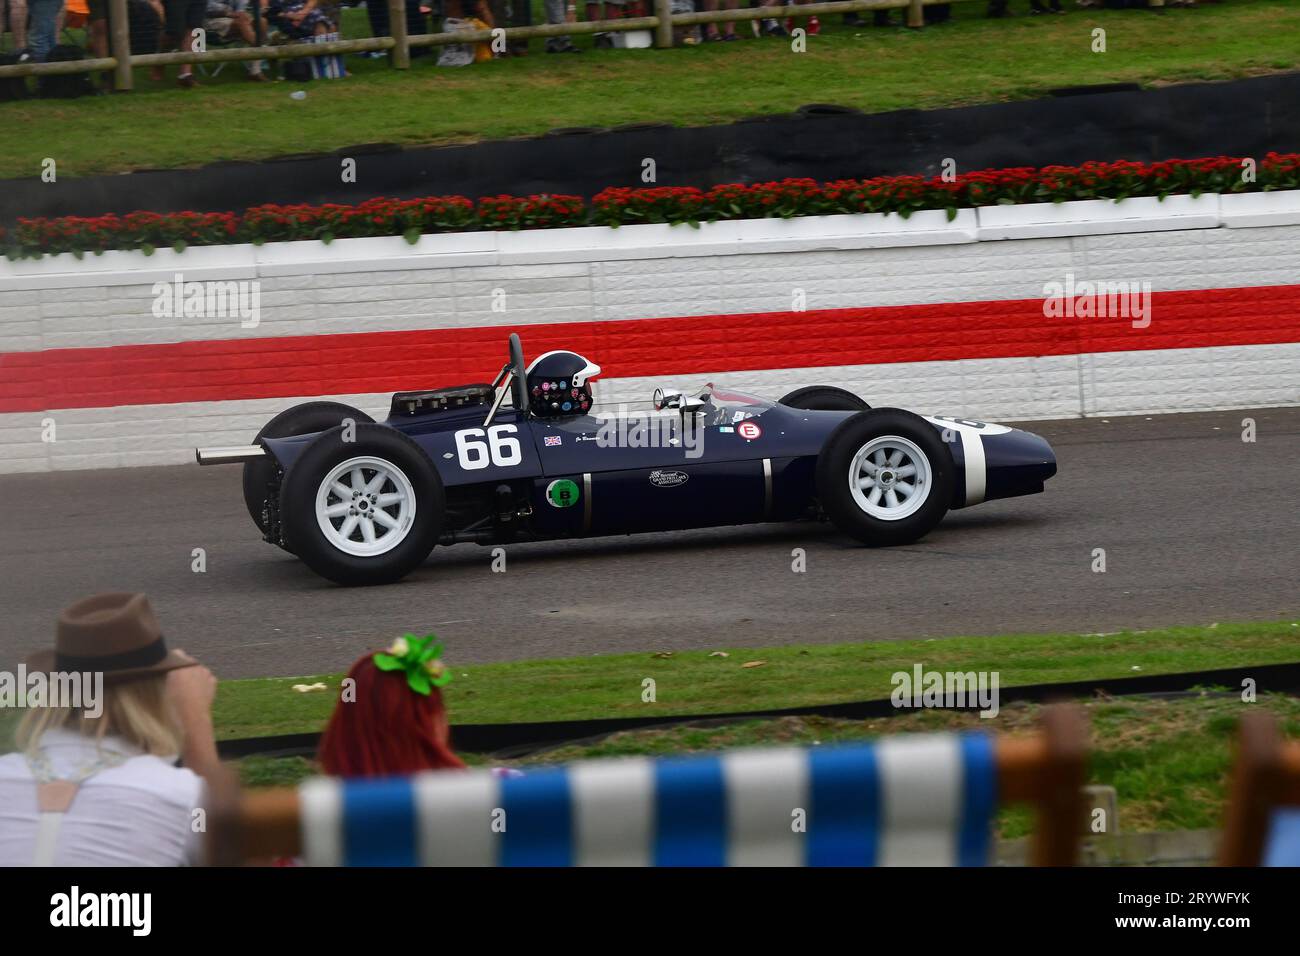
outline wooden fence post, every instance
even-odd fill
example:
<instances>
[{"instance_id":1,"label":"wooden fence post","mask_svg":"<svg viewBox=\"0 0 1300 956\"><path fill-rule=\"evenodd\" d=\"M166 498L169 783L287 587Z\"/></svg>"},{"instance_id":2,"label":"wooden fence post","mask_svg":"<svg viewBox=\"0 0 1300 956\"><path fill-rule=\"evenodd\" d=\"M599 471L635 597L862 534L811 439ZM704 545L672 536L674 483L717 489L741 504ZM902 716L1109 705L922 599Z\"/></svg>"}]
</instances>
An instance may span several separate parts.
<instances>
[{"instance_id":1,"label":"wooden fence post","mask_svg":"<svg viewBox=\"0 0 1300 956\"><path fill-rule=\"evenodd\" d=\"M405 70L410 68L410 51L408 37L405 0L387 0L390 32L395 44L392 51L392 64L395 69Z\"/></svg>"},{"instance_id":2,"label":"wooden fence post","mask_svg":"<svg viewBox=\"0 0 1300 956\"><path fill-rule=\"evenodd\" d=\"M1281 785L1282 775L1281 747L1282 738L1275 720L1265 713L1248 711L1241 720L1220 847L1219 864L1226 866L1258 866L1263 855L1270 824L1270 813Z\"/></svg>"},{"instance_id":3,"label":"wooden fence post","mask_svg":"<svg viewBox=\"0 0 1300 956\"><path fill-rule=\"evenodd\" d=\"M109 0L108 8L110 35L110 52L117 62L114 72L114 89L118 92L133 91L133 75L130 59L131 55L128 10L127 0Z\"/></svg>"},{"instance_id":4,"label":"wooden fence post","mask_svg":"<svg viewBox=\"0 0 1300 956\"><path fill-rule=\"evenodd\" d=\"M906 26L909 28L914 28L918 29L924 27L924 18L922 0L910 0L906 17Z\"/></svg>"},{"instance_id":5,"label":"wooden fence post","mask_svg":"<svg viewBox=\"0 0 1300 956\"><path fill-rule=\"evenodd\" d=\"M655 40L654 44L656 48L671 48L673 44L673 29L671 20L672 12L672 0L654 0L654 15L658 18L659 22L655 30Z\"/></svg>"},{"instance_id":6,"label":"wooden fence post","mask_svg":"<svg viewBox=\"0 0 1300 956\"><path fill-rule=\"evenodd\" d=\"M1042 774L1043 793L1038 809L1035 833L1031 848L1031 865L1040 866L1076 865L1080 832L1084 823L1086 809L1083 788L1086 782L1089 738L1087 725L1081 711L1074 707L1057 705L1044 708L1041 719L1047 744L1047 762Z\"/></svg>"}]
</instances>

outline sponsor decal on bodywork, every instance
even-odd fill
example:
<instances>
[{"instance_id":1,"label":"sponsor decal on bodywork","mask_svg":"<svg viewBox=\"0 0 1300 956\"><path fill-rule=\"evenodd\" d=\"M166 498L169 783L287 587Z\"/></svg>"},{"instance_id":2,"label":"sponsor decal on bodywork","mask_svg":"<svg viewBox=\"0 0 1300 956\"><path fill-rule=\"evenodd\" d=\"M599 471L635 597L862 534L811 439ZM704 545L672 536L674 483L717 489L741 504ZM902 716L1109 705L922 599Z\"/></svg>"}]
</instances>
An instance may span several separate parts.
<instances>
[{"instance_id":1,"label":"sponsor decal on bodywork","mask_svg":"<svg viewBox=\"0 0 1300 956\"><path fill-rule=\"evenodd\" d=\"M675 487L685 484L689 479L689 475L683 472L677 471L669 471L655 470L650 473L649 478L650 483L657 487Z\"/></svg>"}]
</instances>

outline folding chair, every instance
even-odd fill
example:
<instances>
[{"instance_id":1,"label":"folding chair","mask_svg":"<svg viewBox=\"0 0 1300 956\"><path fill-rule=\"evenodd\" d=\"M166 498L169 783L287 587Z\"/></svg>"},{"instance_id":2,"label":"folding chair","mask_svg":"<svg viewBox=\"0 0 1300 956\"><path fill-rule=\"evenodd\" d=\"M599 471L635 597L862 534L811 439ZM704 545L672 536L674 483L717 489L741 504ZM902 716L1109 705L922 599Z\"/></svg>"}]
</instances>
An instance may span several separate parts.
<instances>
[{"instance_id":1,"label":"folding chair","mask_svg":"<svg viewBox=\"0 0 1300 956\"><path fill-rule=\"evenodd\" d=\"M227 40L220 35L217 29L211 28L217 21L230 18L213 18L205 20L204 26L207 48L212 50L240 45L240 40ZM199 74L205 77L214 78L220 75L226 65L225 60L214 63L200 63L196 64Z\"/></svg>"},{"instance_id":2,"label":"folding chair","mask_svg":"<svg viewBox=\"0 0 1300 956\"><path fill-rule=\"evenodd\" d=\"M750 750L678 758L589 761L502 778L487 770L431 772L407 778L348 781L315 777L297 788L241 792L231 778L213 789L209 818L209 862L220 865L297 856L310 865L984 865L990 861L993 818L1000 803L1033 803L1038 813L1031 862L1043 866L1075 863L1085 810L1086 726L1076 708L1047 709L1041 730L1030 737L999 739L983 732L888 737L872 743L827 747Z\"/></svg>"},{"instance_id":3,"label":"folding chair","mask_svg":"<svg viewBox=\"0 0 1300 956\"><path fill-rule=\"evenodd\" d=\"M1284 741L1273 717L1262 711L1250 711L1242 718L1219 860L1220 865L1229 866L1300 866L1300 741Z\"/></svg>"}]
</instances>

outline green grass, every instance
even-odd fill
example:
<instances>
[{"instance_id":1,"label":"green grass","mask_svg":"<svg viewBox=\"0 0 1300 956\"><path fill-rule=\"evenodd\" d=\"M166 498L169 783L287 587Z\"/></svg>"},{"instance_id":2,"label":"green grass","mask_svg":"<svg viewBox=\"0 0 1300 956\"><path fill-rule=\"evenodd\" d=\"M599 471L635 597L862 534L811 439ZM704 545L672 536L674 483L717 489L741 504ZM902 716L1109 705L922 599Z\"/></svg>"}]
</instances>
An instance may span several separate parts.
<instances>
[{"instance_id":1,"label":"green grass","mask_svg":"<svg viewBox=\"0 0 1300 956\"><path fill-rule=\"evenodd\" d=\"M927 669L999 672L1001 687L1290 662L1300 658L1300 624L1285 621L1255 624L1230 624L1103 635L1024 635L754 649L728 648L724 658L707 651L676 652L666 656L646 653L459 666L444 693L454 723L486 723L714 713L775 709L884 698L892 692L891 675L921 662ZM307 677L222 681L216 701L215 722L221 739L319 731L330 715L341 675L315 675ZM644 679L655 680L656 702L642 702ZM328 692L298 693L292 686L325 682ZM753 660L766 662L760 667L742 667Z\"/></svg>"},{"instance_id":2,"label":"green grass","mask_svg":"<svg viewBox=\"0 0 1300 956\"><path fill-rule=\"evenodd\" d=\"M1300 699L1267 694L1254 704L1244 704L1235 696L1205 696L1191 698L1096 700L1083 703L1090 724L1092 756L1088 782L1115 786L1119 801L1119 828L1126 832L1210 829L1221 825L1237 721L1246 706L1259 707L1277 715L1289 737L1300 736ZM614 734L596 743L565 746L519 760L491 760L491 764L521 768L595 758L640 755L656 756L763 745L821 745L874 738L885 734L978 728L1013 734L1029 732L1037 723L1040 708L1035 705L1011 705L991 720L952 711L930 710L893 717L854 721L813 717L747 721L716 726L679 726ZM240 763L246 786L292 785L316 771L311 762L303 759L248 758ZM1026 836L1033 828L1029 809L1015 806L1000 811L999 832L1005 839ZM470 763L484 763L482 758L470 754Z\"/></svg>"},{"instance_id":3,"label":"green grass","mask_svg":"<svg viewBox=\"0 0 1300 956\"><path fill-rule=\"evenodd\" d=\"M691 724L617 733L595 742L566 745L519 760L502 760L479 754L463 755L471 765L525 766L607 756L652 755L778 744L812 745L870 738L883 734L977 727L1008 733L1028 732L1038 720L1036 705L1006 705L995 719L937 709L863 721L810 717L720 722L707 720L708 713L778 708L888 697L891 674L920 663L928 670L999 671L1001 686L1191 671L1296 661L1300 622L1282 621L1095 635L1022 635L840 645L726 650L726 658L707 651L631 654L455 667L453 683L444 691L455 723L688 714L705 715ZM1232 738L1243 706L1259 706L1278 715L1288 736L1300 736L1300 699L1269 694L1253 705L1242 704L1237 695L1186 698L1098 700L1084 702L1091 723L1093 758L1090 781L1117 787L1123 831L1197 829L1217 827L1222 811ZM221 738L318 731L329 715L340 680L339 675L223 681L214 708ZM316 770L309 759L252 757L240 761L241 775L248 786L292 785ZM1024 809L1010 808L1001 813L1001 833L1008 838L1027 834L1031 821ZM0 714L0 751L4 750L17 713ZM658 702L642 703L642 680L655 679ZM298 693L293 683L327 683L328 692Z\"/></svg>"},{"instance_id":4,"label":"green grass","mask_svg":"<svg viewBox=\"0 0 1300 956\"><path fill-rule=\"evenodd\" d=\"M845 28L838 17L825 18L822 35L810 38L807 53L792 54L789 41L768 39L659 51L590 50L581 56L546 56L534 40L531 55L459 69L439 69L423 58L406 74L388 69L386 62L350 58L351 79L308 83L306 101L288 98L298 84L249 84L234 63L198 90L184 90L150 82L140 69L137 92L118 96L0 104L0 122L22 134L0 137L0 177L36 176L45 157L54 158L60 177L257 158L381 141L408 144L450 143L541 133L553 128L653 122L700 125L789 111L810 102L834 102L872 112L1030 98L1056 86L1124 81L1149 84L1234 78L1300 67L1300 5L1290 0L1230 0L1222 5L1170 11L1162 17L1143 11L1084 11L1071 7L1068 16L986 20L980 3L958 3L952 23L922 30ZM347 11L345 34L368 36L363 12ZM1106 29L1108 52L1091 53L1091 30ZM429 192L455 192L456 182L429 182ZM363 167L357 195L367 197Z\"/></svg>"},{"instance_id":5,"label":"green grass","mask_svg":"<svg viewBox=\"0 0 1300 956\"><path fill-rule=\"evenodd\" d=\"M455 666L453 682L443 691L454 723L494 723L622 717L697 715L787 708L885 698L892 692L891 675L920 663L928 670L997 671L1001 687L1293 662L1300 656L1300 622L1282 621L1090 635L1016 635L830 645L790 645L772 648L728 648L721 651L642 653ZM219 739L229 739L321 731L332 709L342 674L221 681L213 715ZM0 752L6 750L19 713L0 713ZM642 701L643 680L655 680L655 702ZM292 685L326 683L328 690L300 694ZM761 667L742 666L760 660Z\"/></svg>"}]
</instances>

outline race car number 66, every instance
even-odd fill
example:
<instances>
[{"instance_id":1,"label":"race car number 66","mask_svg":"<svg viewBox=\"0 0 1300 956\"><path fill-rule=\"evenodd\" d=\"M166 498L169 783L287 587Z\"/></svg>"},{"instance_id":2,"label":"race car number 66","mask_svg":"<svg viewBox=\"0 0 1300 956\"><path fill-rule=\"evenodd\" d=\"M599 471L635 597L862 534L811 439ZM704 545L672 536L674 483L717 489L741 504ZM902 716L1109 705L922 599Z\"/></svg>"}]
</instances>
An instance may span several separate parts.
<instances>
[{"instance_id":1,"label":"race car number 66","mask_svg":"<svg viewBox=\"0 0 1300 956\"><path fill-rule=\"evenodd\" d=\"M493 465L504 467L519 465L523 459L519 439L509 436L518 431L514 424L491 426L486 432L481 428L462 429L454 434L459 466L466 470L478 470Z\"/></svg>"}]
</instances>

